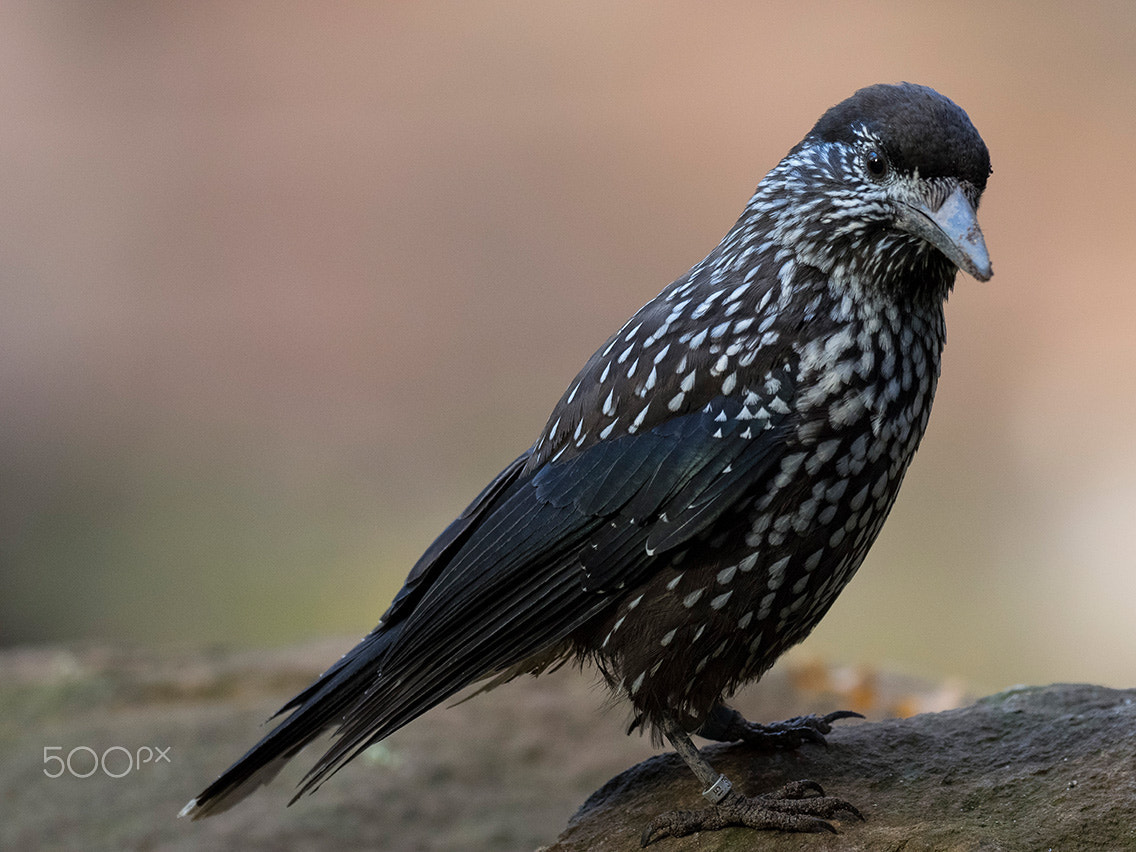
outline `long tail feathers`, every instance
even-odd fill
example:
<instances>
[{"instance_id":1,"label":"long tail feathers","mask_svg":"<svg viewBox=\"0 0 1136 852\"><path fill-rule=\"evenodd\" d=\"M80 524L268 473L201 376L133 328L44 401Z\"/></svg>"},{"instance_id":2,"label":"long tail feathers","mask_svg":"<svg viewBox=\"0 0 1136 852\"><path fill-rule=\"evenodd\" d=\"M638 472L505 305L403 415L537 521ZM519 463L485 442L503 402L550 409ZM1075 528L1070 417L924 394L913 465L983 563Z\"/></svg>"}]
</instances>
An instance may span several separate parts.
<instances>
[{"instance_id":1,"label":"long tail feathers","mask_svg":"<svg viewBox=\"0 0 1136 852\"><path fill-rule=\"evenodd\" d=\"M347 712L374 679L377 666L399 631L380 628L366 637L327 671L313 684L282 707L273 718L290 711L287 717L195 798L182 809L178 816L198 819L226 811L274 778L286 763L308 744L330 728L339 724Z\"/></svg>"}]
</instances>

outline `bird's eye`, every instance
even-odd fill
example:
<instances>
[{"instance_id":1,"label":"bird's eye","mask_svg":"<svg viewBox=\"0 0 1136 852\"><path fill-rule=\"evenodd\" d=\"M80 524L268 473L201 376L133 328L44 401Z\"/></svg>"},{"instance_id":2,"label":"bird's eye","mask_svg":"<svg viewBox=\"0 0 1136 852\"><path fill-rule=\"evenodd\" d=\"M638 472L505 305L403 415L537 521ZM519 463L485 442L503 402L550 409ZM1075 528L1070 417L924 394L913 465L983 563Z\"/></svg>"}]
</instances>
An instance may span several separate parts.
<instances>
[{"instance_id":1,"label":"bird's eye","mask_svg":"<svg viewBox=\"0 0 1136 852\"><path fill-rule=\"evenodd\" d=\"M888 171L888 162L882 152L875 148L868 150L865 156L865 164L870 175L875 179L879 180L885 177Z\"/></svg>"}]
</instances>

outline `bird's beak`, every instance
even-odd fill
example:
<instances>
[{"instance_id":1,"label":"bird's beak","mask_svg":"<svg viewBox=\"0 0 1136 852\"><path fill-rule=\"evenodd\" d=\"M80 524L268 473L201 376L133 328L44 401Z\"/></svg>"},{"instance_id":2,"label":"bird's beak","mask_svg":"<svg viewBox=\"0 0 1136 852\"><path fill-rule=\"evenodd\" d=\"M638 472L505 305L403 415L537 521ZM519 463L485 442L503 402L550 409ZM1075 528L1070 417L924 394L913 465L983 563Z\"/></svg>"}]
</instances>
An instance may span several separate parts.
<instances>
[{"instance_id":1,"label":"bird's beak","mask_svg":"<svg viewBox=\"0 0 1136 852\"><path fill-rule=\"evenodd\" d=\"M982 233L977 222L976 212L960 187L956 187L944 201L933 211L925 201L914 204L903 203L896 223L899 228L932 244L959 268L981 281L989 280L992 275L992 267Z\"/></svg>"}]
</instances>

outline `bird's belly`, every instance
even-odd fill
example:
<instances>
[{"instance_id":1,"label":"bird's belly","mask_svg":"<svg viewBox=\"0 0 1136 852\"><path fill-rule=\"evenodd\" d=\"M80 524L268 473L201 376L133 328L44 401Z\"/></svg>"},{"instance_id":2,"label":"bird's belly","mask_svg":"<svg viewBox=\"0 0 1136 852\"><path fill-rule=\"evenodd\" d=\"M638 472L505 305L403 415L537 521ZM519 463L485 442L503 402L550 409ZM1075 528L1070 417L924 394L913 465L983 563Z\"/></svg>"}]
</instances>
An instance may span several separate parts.
<instances>
[{"instance_id":1,"label":"bird's belly","mask_svg":"<svg viewBox=\"0 0 1136 852\"><path fill-rule=\"evenodd\" d=\"M600 644L591 648L613 685L628 696L646 723L677 709L692 727L715 705L744 683L761 676L786 649L806 638L862 563L888 515L919 438L911 428L889 425L880 430L866 414L860 429L823 430L784 454L779 471L756 489L750 502L665 560L647 583L630 592L596 636ZM895 421L910 424L910 416Z\"/></svg>"}]
</instances>

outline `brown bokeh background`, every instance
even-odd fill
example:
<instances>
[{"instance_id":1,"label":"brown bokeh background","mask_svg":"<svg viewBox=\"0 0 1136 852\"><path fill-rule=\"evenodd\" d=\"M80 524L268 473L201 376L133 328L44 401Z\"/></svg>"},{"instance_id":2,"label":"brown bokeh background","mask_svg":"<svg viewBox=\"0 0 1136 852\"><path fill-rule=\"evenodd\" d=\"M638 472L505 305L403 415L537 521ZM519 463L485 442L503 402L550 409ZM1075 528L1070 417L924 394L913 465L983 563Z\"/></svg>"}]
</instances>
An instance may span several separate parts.
<instances>
[{"instance_id":1,"label":"brown bokeh background","mask_svg":"<svg viewBox=\"0 0 1136 852\"><path fill-rule=\"evenodd\" d=\"M8 644L89 638L129 643L214 642L261 644L369 630L419 552L491 475L531 442L577 367L633 310L704 255L731 225L756 183L830 105L870 82L908 80L930 84L965 106L990 147L995 170L980 214L997 275L986 285L961 276L948 308L949 340L935 416L892 518L863 569L801 653L963 679L984 686L1072 679L1131 686L1136 670L1136 167L1136 4L1106 3L532 3L482 1L459 4L6 3L0 15L0 641Z\"/></svg>"}]
</instances>

